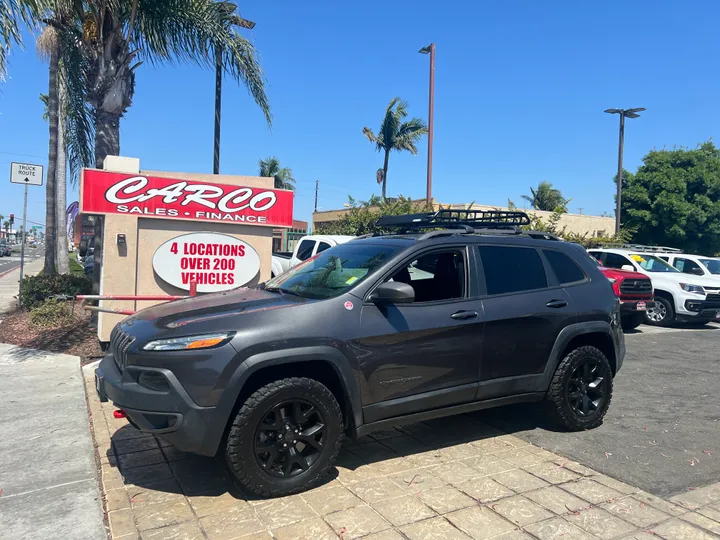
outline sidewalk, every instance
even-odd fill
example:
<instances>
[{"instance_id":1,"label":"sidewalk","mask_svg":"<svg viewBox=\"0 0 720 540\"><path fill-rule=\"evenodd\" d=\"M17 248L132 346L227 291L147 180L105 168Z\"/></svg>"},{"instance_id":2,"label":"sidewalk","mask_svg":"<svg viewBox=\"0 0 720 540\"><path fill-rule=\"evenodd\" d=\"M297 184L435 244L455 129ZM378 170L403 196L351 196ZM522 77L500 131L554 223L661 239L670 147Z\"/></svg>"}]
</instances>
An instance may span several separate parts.
<instances>
[{"instance_id":1,"label":"sidewalk","mask_svg":"<svg viewBox=\"0 0 720 540\"><path fill-rule=\"evenodd\" d=\"M315 490L279 499L258 500L239 492L228 476L227 469L213 459L189 455L175 450L160 439L141 433L113 415L112 403L100 403L94 390L93 365L84 370L95 439L101 463L102 488L113 540L161 539L206 540L324 540L329 539L408 540L599 540L622 539L651 540L713 540L720 534L720 483L693 490L665 500L479 422L471 414L390 429L345 444L337 463L335 476Z\"/></svg>"},{"instance_id":2,"label":"sidewalk","mask_svg":"<svg viewBox=\"0 0 720 540\"><path fill-rule=\"evenodd\" d=\"M93 445L88 424L88 414L79 357L50 353L0 344L0 537L9 540L68 540L106 540L107 536L103 520L102 505L97 484Z\"/></svg>"},{"instance_id":3,"label":"sidewalk","mask_svg":"<svg viewBox=\"0 0 720 540\"><path fill-rule=\"evenodd\" d=\"M9 311L17 305L17 297L19 290L19 279L20 275L19 266L0 277L0 314ZM42 270L44 263L43 257L32 260L25 260L24 275L27 276L34 275L38 273Z\"/></svg>"}]
</instances>

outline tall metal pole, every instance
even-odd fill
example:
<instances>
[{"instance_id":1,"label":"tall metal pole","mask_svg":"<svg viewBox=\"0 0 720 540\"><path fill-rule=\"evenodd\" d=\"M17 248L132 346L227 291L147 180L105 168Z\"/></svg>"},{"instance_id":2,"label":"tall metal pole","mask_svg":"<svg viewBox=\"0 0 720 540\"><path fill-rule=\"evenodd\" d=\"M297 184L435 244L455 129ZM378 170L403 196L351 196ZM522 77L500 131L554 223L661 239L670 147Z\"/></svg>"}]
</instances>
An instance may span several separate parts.
<instances>
[{"instance_id":1,"label":"tall metal pole","mask_svg":"<svg viewBox=\"0 0 720 540\"><path fill-rule=\"evenodd\" d=\"M429 89L429 104L428 127L428 147L427 170L427 177L426 196L428 204L432 203L432 168L433 146L434 103L434 82L435 60L435 43L430 43L430 66Z\"/></svg>"},{"instance_id":2,"label":"tall metal pole","mask_svg":"<svg viewBox=\"0 0 720 540\"><path fill-rule=\"evenodd\" d=\"M22 284L24 273L24 264L25 244L26 228L26 224L28 189L28 185L26 182L24 190L23 222L22 228L21 249L20 274L20 281L18 297L18 303L20 307L22 304Z\"/></svg>"},{"instance_id":3,"label":"tall metal pole","mask_svg":"<svg viewBox=\"0 0 720 540\"><path fill-rule=\"evenodd\" d=\"M619 116L620 116L619 138L618 161L617 183L616 206L615 233L616 235L620 232L621 220L621 208L622 186L623 162L624 130L624 125L625 115L622 111Z\"/></svg>"},{"instance_id":4,"label":"tall metal pole","mask_svg":"<svg viewBox=\"0 0 720 540\"><path fill-rule=\"evenodd\" d=\"M223 64L222 66L222 51L220 47L215 46L216 62L215 98L215 114L214 137L214 149L213 174L219 174L220 170L220 142L221 120L222 90Z\"/></svg>"},{"instance_id":5,"label":"tall metal pole","mask_svg":"<svg viewBox=\"0 0 720 540\"><path fill-rule=\"evenodd\" d=\"M316 179L315 192L314 211L315 212L317 212L318 208L318 190L319 180Z\"/></svg>"}]
</instances>

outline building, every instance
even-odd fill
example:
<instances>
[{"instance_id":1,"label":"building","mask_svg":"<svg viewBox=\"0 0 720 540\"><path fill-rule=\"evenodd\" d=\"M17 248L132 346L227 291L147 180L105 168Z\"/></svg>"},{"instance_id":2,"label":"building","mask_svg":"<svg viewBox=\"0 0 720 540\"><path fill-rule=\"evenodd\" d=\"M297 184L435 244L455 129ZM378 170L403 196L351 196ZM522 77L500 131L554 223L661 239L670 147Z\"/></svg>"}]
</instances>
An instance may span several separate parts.
<instances>
[{"instance_id":1,"label":"building","mask_svg":"<svg viewBox=\"0 0 720 540\"><path fill-rule=\"evenodd\" d=\"M300 238L308 234L308 222L293 219L292 224L292 228L288 229L273 229L273 241L272 248L273 252L290 252L294 251L295 245Z\"/></svg>"},{"instance_id":2,"label":"building","mask_svg":"<svg viewBox=\"0 0 720 540\"><path fill-rule=\"evenodd\" d=\"M596 216L581 214L566 213L561 215L559 222L557 226L559 230L565 229L566 232L595 237L606 236L614 234L615 221L614 217ZM346 208L337 210L322 211L313 213L313 232L318 227L338 220L351 210ZM458 210L464 209L483 210L508 210L508 208L487 205L471 204L456 204L434 203L436 209L440 208ZM526 212L530 215L535 215L547 222L554 213L529 209L518 209Z\"/></svg>"}]
</instances>

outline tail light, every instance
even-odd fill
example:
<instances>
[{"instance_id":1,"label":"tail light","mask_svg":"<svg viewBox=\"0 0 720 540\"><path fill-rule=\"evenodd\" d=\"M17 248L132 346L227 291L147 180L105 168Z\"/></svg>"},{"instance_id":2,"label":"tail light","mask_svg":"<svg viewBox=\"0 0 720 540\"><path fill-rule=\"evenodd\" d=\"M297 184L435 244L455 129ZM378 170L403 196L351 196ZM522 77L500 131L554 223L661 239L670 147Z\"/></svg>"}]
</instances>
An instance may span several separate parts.
<instances>
[{"instance_id":1,"label":"tail light","mask_svg":"<svg viewBox=\"0 0 720 540\"><path fill-rule=\"evenodd\" d=\"M612 286L614 293L617 297L621 297L620 290L620 286L621 280L619 280L615 278L607 278L610 282Z\"/></svg>"}]
</instances>

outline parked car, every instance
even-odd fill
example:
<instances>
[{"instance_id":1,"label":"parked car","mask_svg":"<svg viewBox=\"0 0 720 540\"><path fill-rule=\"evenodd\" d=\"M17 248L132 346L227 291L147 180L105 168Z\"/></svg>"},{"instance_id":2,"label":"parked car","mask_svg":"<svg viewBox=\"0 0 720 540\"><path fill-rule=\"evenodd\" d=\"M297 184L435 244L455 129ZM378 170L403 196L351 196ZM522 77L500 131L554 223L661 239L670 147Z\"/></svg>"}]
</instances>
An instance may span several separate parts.
<instances>
[{"instance_id":1,"label":"parked car","mask_svg":"<svg viewBox=\"0 0 720 540\"><path fill-rule=\"evenodd\" d=\"M354 236L330 235L313 235L302 237L296 244L294 251L292 253L284 252L274 252L272 258L272 268L271 277L276 277L302 262L330 248L347 242L355 238Z\"/></svg>"},{"instance_id":2,"label":"parked car","mask_svg":"<svg viewBox=\"0 0 720 540\"><path fill-rule=\"evenodd\" d=\"M717 280L701 276L683 274L667 262L652 254L656 248L641 246L629 246L617 248L595 248L587 251L605 267L633 271L646 275L651 279L654 291L654 306L646 311L646 323L659 326L667 326L675 322L707 322L720 319L720 284Z\"/></svg>"},{"instance_id":3,"label":"parked car","mask_svg":"<svg viewBox=\"0 0 720 540\"><path fill-rule=\"evenodd\" d=\"M483 211L440 211L436 213L379 219L379 224L416 232L356 239L329 249L262 285L165 303L138 312L113 328L108 354L96 370L96 388L102 401L110 400L123 410L131 424L144 432L158 434L182 451L214 457L220 448L233 474L246 489L262 496L283 496L320 484L336 458L345 436L358 437L393 426L513 403L546 401L560 425L570 431L599 427L610 404L614 377L623 364L625 344L620 322L620 304L606 278L580 245L563 242L543 233L525 233L507 226L529 224L527 214Z\"/></svg>"},{"instance_id":4,"label":"parked car","mask_svg":"<svg viewBox=\"0 0 720 540\"><path fill-rule=\"evenodd\" d=\"M10 256L12 253L12 249L10 245L7 240L3 238L4 239L0 239L0 257L5 256Z\"/></svg>"},{"instance_id":5,"label":"parked car","mask_svg":"<svg viewBox=\"0 0 720 540\"><path fill-rule=\"evenodd\" d=\"M720 259L684 253L680 250L668 248L659 248L652 253L670 264L683 273L698 276L704 276L715 280L718 285L720 285Z\"/></svg>"},{"instance_id":6,"label":"parked car","mask_svg":"<svg viewBox=\"0 0 720 540\"><path fill-rule=\"evenodd\" d=\"M631 271L600 267L600 271L608 278L611 283L616 296L621 300L621 321L623 330L628 331L636 328L645 321L647 309L654 309L655 305L653 300L654 296L652 282L646 275Z\"/></svg>"}]
</instances>

